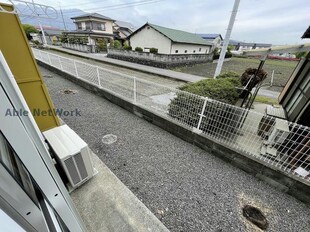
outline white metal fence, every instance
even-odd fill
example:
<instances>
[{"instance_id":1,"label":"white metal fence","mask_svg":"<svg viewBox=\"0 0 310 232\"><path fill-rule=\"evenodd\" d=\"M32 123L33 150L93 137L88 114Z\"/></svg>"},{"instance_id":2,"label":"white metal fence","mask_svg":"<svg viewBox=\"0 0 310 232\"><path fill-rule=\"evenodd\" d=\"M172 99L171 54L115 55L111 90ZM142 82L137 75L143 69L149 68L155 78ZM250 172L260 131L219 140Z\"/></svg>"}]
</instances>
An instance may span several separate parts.
<instances>
[{"instance_id":1,"label":"white metal fence","mask_svg":"<svg viewBox=\"0 0 310 232\"><path fill-rule=\"evenodd\" d=\"M280 119L269 116L253 111L234 106L186 92L147 81L79 61L34 49L35 58L39 60L107 91L124 99L172 120L189 128L234 150L245 153L282 170L310 182L310 128Z\"/></svg>"}]
</instances>

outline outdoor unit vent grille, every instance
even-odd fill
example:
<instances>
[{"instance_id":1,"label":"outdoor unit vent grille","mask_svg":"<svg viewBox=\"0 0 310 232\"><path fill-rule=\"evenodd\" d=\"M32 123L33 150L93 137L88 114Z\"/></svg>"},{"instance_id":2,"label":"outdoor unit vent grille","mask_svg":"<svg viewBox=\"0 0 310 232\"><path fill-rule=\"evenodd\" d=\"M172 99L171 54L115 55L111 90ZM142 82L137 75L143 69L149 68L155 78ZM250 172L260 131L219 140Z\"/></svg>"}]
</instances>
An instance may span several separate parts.
<instances>
[{"instance_id":1,"label":"outdoor unit vent grille","mask_svg":"<svg viewBox=\"0 0 310 232\"><path fill-rule=\"evenodd\" d=\"M81 180L81 178L79 176L78 171L74 163L74 161L73 157L66 159L64 162L71 178L73 183L76 184L80 182Z\"/></svg>"},{"instance_id":2,"label":"outdoor unit vent grille","mask_svg":"<svg viewBox=\"0 0 310 232\"><path fill-rule=\"evenodd\" d=\"M64 125L59 127L43 132L44 135L50 145L54 151L56 160L60 163L70 183L71 187L75 188L79 186L94 175L93 169L90 156L91 152L89 148L85 142L71 129L66 125Z\"/></svg>"},{"instance_id":3,"label":"outdoor unit vent grille","mask_svg":"<svg viewBox=\"0 0 310 232\"><path fill-rule=\"evenodd\" d=\"M83 180L88 177L87 171L84 163L83 160L81 153L77 153L79 154L75 155L75 161L81 177L81 180Z\"/></svg>"}]
</instances>

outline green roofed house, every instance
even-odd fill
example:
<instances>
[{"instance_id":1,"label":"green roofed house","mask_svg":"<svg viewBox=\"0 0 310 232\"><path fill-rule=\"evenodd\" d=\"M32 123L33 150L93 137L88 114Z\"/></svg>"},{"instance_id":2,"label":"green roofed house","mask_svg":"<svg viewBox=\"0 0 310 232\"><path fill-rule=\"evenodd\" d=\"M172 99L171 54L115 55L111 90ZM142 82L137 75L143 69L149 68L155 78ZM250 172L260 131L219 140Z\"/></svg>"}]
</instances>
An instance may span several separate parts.
<instances>
[{"instance_id":1,"label":"green roofed house","mask_svg":"<svg viewBox=\"0 0 310 232\"><path fill-rule=\"evenodd\" d=\"M141 27L129 36L127 37L128 38L133 49L137 47L141 47L145 52L149 52L150 48L157 48L159 54L207 54L211 52L212 43L205 40L196 34L174 29L164 27L148 23L147 23Z\"/></svg>"}]
</instances>

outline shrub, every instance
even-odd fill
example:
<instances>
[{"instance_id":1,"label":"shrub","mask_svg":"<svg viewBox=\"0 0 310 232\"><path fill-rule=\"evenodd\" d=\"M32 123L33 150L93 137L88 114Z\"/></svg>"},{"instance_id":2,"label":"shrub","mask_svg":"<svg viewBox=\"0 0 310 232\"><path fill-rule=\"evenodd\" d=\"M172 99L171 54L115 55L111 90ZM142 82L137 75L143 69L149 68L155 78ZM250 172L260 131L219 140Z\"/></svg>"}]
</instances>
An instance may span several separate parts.
<instances>
[{"instance_id":1,"label":"shrub","mask_svg":"<svg viewBox=\"0 0 310 232\"><path fill-rule=\"evenodd\" d=\"M212 79L208 79L200 81L195 83L187 84L179 88L182 90L198 95L206 97L226 103L231 104L235 104L238 100L239 96L238 91L236 88L241 86L240 80L238 78L232 77L228 77L226 78Z\"/></svg>"},{"instance_id":2,"label":"shrub","mask_svg":"<svg viewBox=\"0 0 310 232\"><path fill-rule=\"evenodd\" d=\"M63 43L68 43L68 36L66 34L62 33L60 37L60 41Z\"/></svg>"},{"instance_id":3,"label":"shrub","mask_svg":"<svg viewBox=\"0 0 310 232\"><path fill-rule=\"evenodd\" d=\"M232 71L227 71L229 72L225 72L217 76L217 78L227 78L231 77L232 79L232 77L236 78L240 78L240 74L237 73Z\"/></svg>"},{"instance_id":4,"label":"shrub","mask_svg":"<svg viewBox=\"0 0 310 232\"><path fill-rule=\"evenodd\" d=\"M100 51L106 52L107 50L108 45L108 41L107 39L97 38L96 41L97 49Z\"/></svg>"},{"instance_id":5,"label":"shrub","mask_svg":"<svg viewBox=\"0 0 310 232\"><path fill-rule=\"evenodd\" d=\"M305 51L301 52L296 52L295 54L296 58L302 58L306 57L307 53L308 52Z\"/></svg>"},{"instance_id":6,"label":"shrub","mask_svg":"<svg viewBox=\"0 0 310 232\"><path fill-rule=\"evenodd\" d=\"M158 49L156 48L150 48L150 53L157 54L158 53Z\"/></svg>"},{"instance_id":7,"label":"shrub","mask_svg":"<svg viewBox=\"0 0 310 232\"><path fill-rule=\"evenodd\" d=\"M246 86L249 81L253 75L257 72L257 69L255 68L249 68L245 70L245 71L241 76L241 82L243 86ZM248 86L250 87L249 91L251 91L253 87L266 78L267 74L267 72L262 69L260 70L259 70L258 74L255 79L252 79Z\"/></svg>"},{"instance_id":8,"label":"shrub","mask_svg":"<svg viewBox=\"0 0 310 232\"><path fill-rule=\"evenodd\" d=\"M38 33L39 31L33 26L29 24L23 24L22 26L24 31L26 35L28 40L31 40L32 38L33 37L29 34L34 33Z\"/></svg>"},{"instance_id":9,"label":"shrub","mask_svg":"<svg viewBox=\"0 0 310 232\"><path fill-rule=\"evenodd\" d=\"M210 98L210 100L207 100L203 118L199 129L207 133L211 133L214 136L219 136L223 137L228 136L234 136L236 131L240 125L243 112L241 108L235 107L223 103L235 104L239 97L236 87L241 85L239 78L231 77L226 78L212 79L203 80L192 84L187 84L179 89L189 92L190 93L182 92L178 92L176 97L170 102L168 110L168 114L173 118L192 127L197 127L200 118L200 114L205 100L198 96L189 94L192 93ZM219 101L211 100L212 98Z\"/></svg>"},{"instance_id":10,"label":"shrub","mask_svg":"<svg viewBox=\"0 0 310 232\"><path fill-rule=\"evenodd\" d=\"M62 41L66 41L72 44L84 44L84 45L88 43L88 41L87 37L79 37L73 36L75 37L62 37L64 38L60 41L62 42ZM67 42L63 42L65 43Z\"/></svg>"},{"instance_id":11,"label":"shrub","mask_svg":"<svg viewBox=\"0 0 310 232\"><path fill-rule=\"evenodd\" d=\"M96 41L97 49L98 47L99 51L107 51L107 43L108 43L107 39L98 38Z\"/></svg>"},{"instance_id":12,"label":"shrub","mask_svg":"<svg viewBox=\"0 0 310 232\"><path fill-rule=\"evenodd\" d=\"M143 49L141 47L137 47L136 46L135 51L139 52L143 52Z\"/></svg>"},{"instance_id":13,"label":"shrub","mask_svg":"<svg viewBox=\"0 0 310 232\"><path fill-rule=\"evenodd\" d=\"M219 59L220 55L221 54L214 54L213 56L213 60ZM225 57L226 58L231 58L232 57L232 53L230 53L226 52Z\"/></svg>"},{"instance_id":14,"label":"shrub","mask_svg":"<svg viewBox=\"0 0 310 232\"><path fill-rule=\"evenodd\" d=\"M124 44L123 49L126 50L132 50L132 47L128 45Z\"/></svg>"},{"instance_id":15,"label":"shrub","mask_svg":"<svg viewBox=\"0 0 310 232\"><path fill-rule=\"evenodd\" d=\"M115 40L113 44L113 47L117 49L123 48L122 47L122 46L120 42L121 41Z\"/></svg>"}]
</instances>

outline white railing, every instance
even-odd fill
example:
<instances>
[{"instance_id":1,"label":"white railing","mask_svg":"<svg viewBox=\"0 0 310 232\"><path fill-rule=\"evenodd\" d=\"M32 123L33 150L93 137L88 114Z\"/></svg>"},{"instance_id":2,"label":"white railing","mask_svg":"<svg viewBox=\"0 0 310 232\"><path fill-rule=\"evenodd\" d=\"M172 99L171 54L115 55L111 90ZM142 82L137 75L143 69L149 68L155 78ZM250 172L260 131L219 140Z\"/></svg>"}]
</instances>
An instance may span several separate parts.
<instances>
[{"instance_id":1,"label":"white railing","mask_svg":"<svg viewBox=\"0 0 310 232\"><path fill-rule=\"evenodd\" d=\"M264 162L266 165L270 165L288 173L296 175L297 177L310 182L310 129L307 127L252 111L193 94L140 79L117 72L72 59L35 49L33 49L36 59L48 64L87 82L97 86L109 92L148 110L167 118L190 129L224 145L234 150L253 157Z\"/></svg>"}]
</instances>

